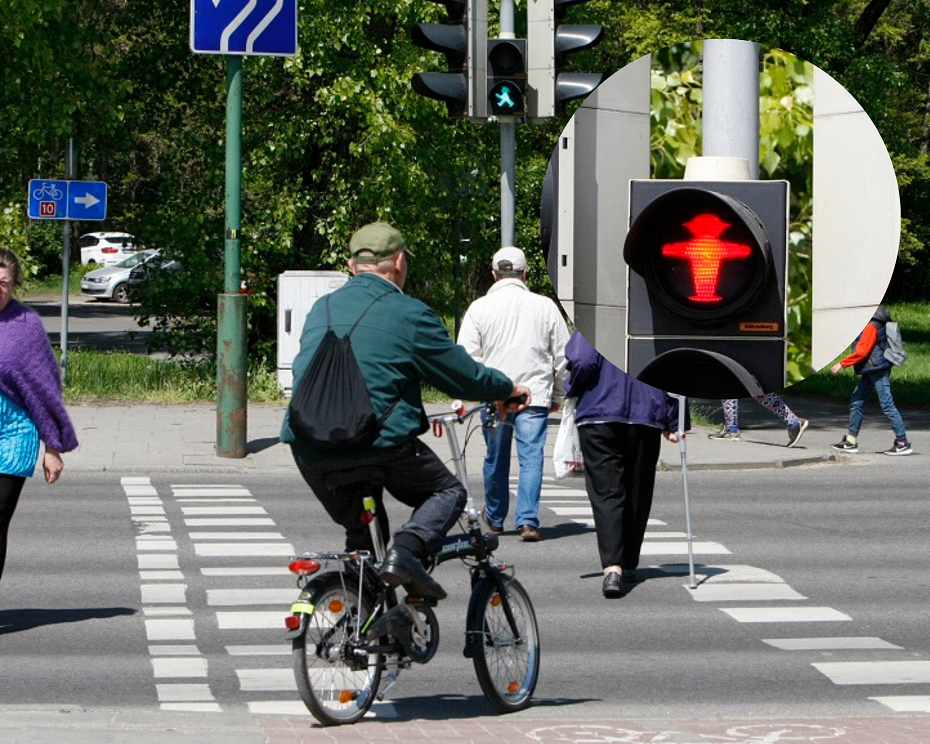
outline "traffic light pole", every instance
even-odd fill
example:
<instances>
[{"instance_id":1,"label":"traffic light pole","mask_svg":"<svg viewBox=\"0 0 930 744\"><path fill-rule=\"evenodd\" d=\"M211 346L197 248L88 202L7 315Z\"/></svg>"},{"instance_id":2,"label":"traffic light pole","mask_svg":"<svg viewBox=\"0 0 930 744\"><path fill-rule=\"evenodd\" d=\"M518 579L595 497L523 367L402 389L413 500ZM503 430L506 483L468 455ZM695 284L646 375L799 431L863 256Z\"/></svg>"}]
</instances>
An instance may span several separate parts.
<instances>
[{"instance_id":1,"label":"traffic light pole","mask_svg":"<svg viewBox=\"0 0 930 744\"><path fill-rule=\"evenodd\" d=\"M242 86L243 56L233 55L227 57L226 173L225 292L218 297L217 336L217 430L216 453L218 457L241 458L246 457L247 401L246 313L247 296L240 292L240 221L241 197Z\"/></svg>"},{"instance_id":2,"label":"traffic light pole","mask_svg":"<svg viewBox=\"0 0 930 744\"><path fill-rule=\"evenodd\" d=\"M516 122L513 118L500 120L501 168L501 247L514 245L515 237L515 209L516 195L515 191L516 155ZM501 0L500 11L500 39L515 39L514 10L514 0Z\"/></svg>"}]
</instances>

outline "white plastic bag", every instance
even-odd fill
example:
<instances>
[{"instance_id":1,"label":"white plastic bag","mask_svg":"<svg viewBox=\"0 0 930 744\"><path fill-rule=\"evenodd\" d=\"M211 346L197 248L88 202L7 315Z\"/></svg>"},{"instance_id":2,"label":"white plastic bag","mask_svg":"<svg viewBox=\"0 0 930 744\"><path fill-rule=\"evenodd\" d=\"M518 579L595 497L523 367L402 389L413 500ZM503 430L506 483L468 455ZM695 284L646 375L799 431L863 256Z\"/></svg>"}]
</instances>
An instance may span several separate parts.
<instances>
[{"instance_id":1,"label":"white plastic bag","mask_svg":"<svg viewBox=\"0 0 930 744\"><path fill-rule=\"evenodd\" d=\"M553 457L555 474L556 478L560 479L573 474L577 475L584 473L584 465L576 423L576 398L568 398L564 403L561 422L555 442Z\"/></svg>"}]
</instances>

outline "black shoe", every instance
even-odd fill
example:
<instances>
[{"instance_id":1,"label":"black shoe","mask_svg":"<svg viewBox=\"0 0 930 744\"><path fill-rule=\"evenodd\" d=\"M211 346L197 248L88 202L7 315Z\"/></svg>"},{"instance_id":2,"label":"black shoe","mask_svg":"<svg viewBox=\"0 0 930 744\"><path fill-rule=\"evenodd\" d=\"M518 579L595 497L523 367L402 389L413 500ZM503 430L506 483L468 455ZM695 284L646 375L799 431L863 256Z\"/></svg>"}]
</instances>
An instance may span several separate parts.
<instances>
[{"instance_id":1,"label":"black shoe","mask_svg":"<svg viewBox=\"0 0 930 744\"><path fill-rule=\"evenodd\" d=\"M447 594L440 584L434 580L415 556L392 547L388 551L381 565L379 572L379 579L393 586L403 585L409 594L415 596L440 600L446 598Z\"/></svg>"},{"instance_id":2,"label":"black shoe","mask_svg":"<svg viewBox=\"0 0 930 744\"><path fill-rule=\"evenodd\" d=\"M603 596L607 598L615 598L623 596L624 592L622 584L621 574L618 572L611 572L606 574L603 581L602 590Z\"/></svg>"}]
</instances>

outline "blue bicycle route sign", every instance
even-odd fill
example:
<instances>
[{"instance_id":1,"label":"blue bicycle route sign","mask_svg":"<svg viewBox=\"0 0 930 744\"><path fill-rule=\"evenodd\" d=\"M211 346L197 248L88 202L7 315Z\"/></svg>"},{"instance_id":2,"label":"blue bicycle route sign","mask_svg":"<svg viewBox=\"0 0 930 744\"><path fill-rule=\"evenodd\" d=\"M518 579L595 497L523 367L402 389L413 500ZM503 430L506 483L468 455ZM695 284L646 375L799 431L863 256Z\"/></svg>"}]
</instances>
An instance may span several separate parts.
<instances>
[{"instance_id":1,"label":"blue bicycle route sign","mask_svg":"<svg viewBox=\"0 0 930 744\"><path fill-rule=\"evenodd\" d=\"M293 56L297 54L297 0L191 0L191 21L190 44L191 50L196 53L240 55Z\"/></svg>"},{"instance_id":2,"label":"blue bicycle route sign","mask_svg":"<svg viewBox=\"0 0 930 744\"><path fill-rule=\"evenodd\" d=\"M107 183L98 181L76 181L41 179L34 179L29 181L27 196L28 200L28 216L32 219L47 219L93 221L101 221L106 218L107 204Z\"/></svg>"}]
</instances>

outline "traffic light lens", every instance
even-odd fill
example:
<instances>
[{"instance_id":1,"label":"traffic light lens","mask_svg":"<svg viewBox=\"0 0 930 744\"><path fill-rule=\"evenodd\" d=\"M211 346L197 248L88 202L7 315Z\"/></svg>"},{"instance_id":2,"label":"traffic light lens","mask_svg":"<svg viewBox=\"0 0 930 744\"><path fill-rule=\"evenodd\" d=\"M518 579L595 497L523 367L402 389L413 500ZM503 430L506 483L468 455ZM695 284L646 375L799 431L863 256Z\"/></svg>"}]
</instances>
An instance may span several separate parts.
<instances>
[{"instance_id":1,"label":"traffic light lens","mask_svg":"<svg viewBox=\"0 0 930 744\"><path fill-rule=\"evenodd\" d=\"M661 249L662 255L668 258L683 259L688 262L692 277L693 291L688 297L689 300L700 305L719 303L725 300L717 290L722 272L727 273L731 267L723 263L736 259L746 259L752 257L752 249L749 244L733 242L720 238L724 231L731 225L713 213L702 213L684 224L692 236L689 240L664 244Z\"/></svg>"}]
</instances>

